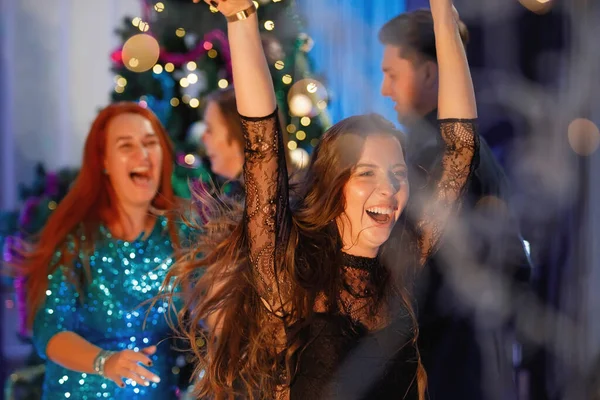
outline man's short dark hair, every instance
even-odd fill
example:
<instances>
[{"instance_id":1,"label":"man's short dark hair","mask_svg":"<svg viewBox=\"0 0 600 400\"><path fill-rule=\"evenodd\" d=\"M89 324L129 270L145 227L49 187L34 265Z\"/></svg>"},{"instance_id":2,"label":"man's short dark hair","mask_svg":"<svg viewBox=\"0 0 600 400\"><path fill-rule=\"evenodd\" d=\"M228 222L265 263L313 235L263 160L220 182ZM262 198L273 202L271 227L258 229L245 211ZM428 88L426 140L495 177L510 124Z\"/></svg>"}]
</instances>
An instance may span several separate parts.
<instances>
[{"instance_id":1,"label":"man's short dark hair","mask_svg":"<svg viewBox=\"0 0 600 400\"><path fill-rule=\"evenodd\" d=\"M428 60L437 62L433 21L431 11L427 9L420 9L413 11L401 14L389 21L380 29L378 37L382 44L401 48L400 56L413 61ZM463 45L467 45L469 38L468 29L464 23L460 20L459 25L459 30Z\"/></svg>"}]
</instances>

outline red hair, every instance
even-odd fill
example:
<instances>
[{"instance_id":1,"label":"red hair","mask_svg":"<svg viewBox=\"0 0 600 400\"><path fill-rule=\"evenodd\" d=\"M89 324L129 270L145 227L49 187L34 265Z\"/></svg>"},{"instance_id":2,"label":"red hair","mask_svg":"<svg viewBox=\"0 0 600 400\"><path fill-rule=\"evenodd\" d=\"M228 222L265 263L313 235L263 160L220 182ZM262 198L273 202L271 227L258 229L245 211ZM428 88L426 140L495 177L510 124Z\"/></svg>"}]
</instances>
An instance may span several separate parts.
<instances>
[{"instance_id":1,"label":"red hair","mask_svg":"<svg viewBox=\"0 0 600 400\"><path fill-rule=\"evenodd\" d=\"M141 115L150 122L159 140L163 153L160 182L157 194L152 202L152 207L158 211L164 212L173 210L176 203L171 182L173 163L173 147L165 129L152 111L132 102L121 102L112 104L101 110L92 125L86 140L81 168L77 177L68 193L53 212L42 230L36 243L31 251L25 254L20 270L27 275L28 322L30 326L36 313L43 300L48 284L48 275L53 273L60 264L72 269L72 276L79 276L73 282L80 291L84 281L72 265L74 256L85 247L75 231L81 227L85 236L92 239L86 241L93 246L93 239L101 223L109 225L119 218L115 211L117 199L108 177L104 172L104 162L106 147L106 130L109 123L116 116L129 113ZM178 245L175 223L169 218L168 228L173 244ZM74 233L74 247L67 248L67 237ZM61 248L60 259L54 261L54 253Z\"/></svg>"}]
</instances>

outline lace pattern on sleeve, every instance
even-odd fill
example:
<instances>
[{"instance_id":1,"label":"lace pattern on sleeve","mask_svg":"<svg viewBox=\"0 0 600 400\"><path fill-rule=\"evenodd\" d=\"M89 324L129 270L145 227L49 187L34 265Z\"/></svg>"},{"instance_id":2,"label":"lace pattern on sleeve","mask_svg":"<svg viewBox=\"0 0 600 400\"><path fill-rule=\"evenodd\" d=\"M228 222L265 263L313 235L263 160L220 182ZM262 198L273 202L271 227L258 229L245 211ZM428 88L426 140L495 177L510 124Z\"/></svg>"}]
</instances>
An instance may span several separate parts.
<instances>
[{"instance_id":1,"label":"lace pattern on sleeve","mask_svg":"<svg viewBox=\"0 0 600 400\"><path fill-rule=\"evenodd\" d=\"M246 195L244 220L250 260L255 275L255 283L265 306L276 315L281 317L285 316L284 307L290 291L290 279L286 279L282 262L289 236L290 216L288 205L288 176L277 110L269 116L260 118L241 117L245 143L244 179Z\"/></svg>"},{"instance_id":2,"label":"lace pattern on sleeve","mask_svg":"<svg viewBox=\"0 0 600 400\"><path fill-rule=\"evenodd\" d=\"M477 167L479 144L479 140L474 120L452 119L444 119L439 121L439 127L442 138L445 143L445 148L441 165L442 171L431 198L424 208L423 212L416 224L420 259L420 265L424 264L429 257L435 252L440 238L450 215L460 207L462 202L461 198L468 184L473 170Z\"/></svg>"}]
</instances>

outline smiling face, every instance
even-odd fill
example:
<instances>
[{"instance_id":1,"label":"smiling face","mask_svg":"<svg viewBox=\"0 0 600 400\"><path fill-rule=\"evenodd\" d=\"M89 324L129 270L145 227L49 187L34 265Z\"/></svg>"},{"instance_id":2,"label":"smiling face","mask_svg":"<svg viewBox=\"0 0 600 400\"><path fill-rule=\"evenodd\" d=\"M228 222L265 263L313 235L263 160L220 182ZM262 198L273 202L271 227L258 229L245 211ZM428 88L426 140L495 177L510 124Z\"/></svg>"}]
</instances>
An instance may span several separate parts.
<instances>
[{"instance_id":1,"label":"smiling face","mask_svg":"<svg viewBox=\"0 0 600 400\"><path fill-rule=\"evenodd\" d=\"M366 138L358 161L353 169L350 177L343 190L345 201L344 212L337 219L337 223L342 239L344 249L347 253L361 256L372 257L376 256L380 246L387 241L394 226L402 212L407 202L409 194L409 187L407 177L407 168L400 143L395 137L385 134L374 134Z\"/></svg>"},{"instance_id":2,"label":"smiling face","mask_svg":"<svg viewBox=\"0 0 600 400\"><path fill-rule=\"evenodd\" d=\"M106 149L104 163L104 167L117 198L121 205L127 207L149 207L157 193L160 183L163 158L162 148L158 137L150 121L141 115L133 113L126 113L115 116L108 123L106 131Z\"/></svg>"}]
</instances>

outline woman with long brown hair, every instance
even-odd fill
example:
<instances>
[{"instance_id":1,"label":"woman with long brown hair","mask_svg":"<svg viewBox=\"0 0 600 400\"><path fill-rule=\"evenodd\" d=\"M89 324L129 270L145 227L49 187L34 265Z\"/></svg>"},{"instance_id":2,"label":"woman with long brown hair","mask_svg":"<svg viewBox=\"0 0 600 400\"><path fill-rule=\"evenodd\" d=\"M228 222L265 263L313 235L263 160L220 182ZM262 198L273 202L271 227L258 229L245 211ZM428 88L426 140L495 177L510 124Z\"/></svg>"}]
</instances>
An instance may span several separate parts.
<instances>
[{"instance_id":1,"label":"woman with long brown hair","mask_svg":"<svg viewBox=\"0 0 600 400\"><path fill-rule=\"evenodd\" d=\"M439 73L439 107L440 129L446 148L433 202L422 207L424 214L413 216L404 211L408 198L407 171L400 134L388 121L377 115L354 116L340 122L326 132L315 150L303 181L291 201L272 83L260 42L256 10L251 0L214 0L209 2L227 17L238 111L242 116L245 145L245 207L240 219L233 208L216 207L196 250L202 255L176 264L171 273L183 285L193 284L194 292L183 311L192 316L181 329L195 345L204 331L197 327L203 321L208 324L207 349L196 349L200 379L197 384L199 394L219 399L236 397L309 399L330 398L424 398L426 381L415 344L417 329L410 297L410 277L434 251L448 217L460 204L461 193L468 182L479 144L474 126L476 111L473 88L451 0L430 0L435 23ZM348 364L361 362L372 378L360 391L346 392L351 383ZM193 279L201 267L207 271L197 282ZM391 350L385 341L390 338L396 341Z\"/></svg>"},{"instance_id":2,"label":"woman with long brown hair","mask_svg":"<svg viewBox=\"0 0 600 400\"><path fill-rule=\"evenodd\" d=\"M153 305L146 320L146 310L139 307L157 294L173 258L174 249L178 246L179 228L168 213L174 210L176 203L171 184L173 150L167 134L157 118L151 111L135 103L115 103L103 109L93 123L85 144L81 169L71 189L50 217L38 238L23 255L19 268L26 276L30 323L33 327L33 339L38 352L47 359L44 386L44 399L87 398L136 399L162 399L175 397L175 384L170 371L173 365L170 346L159 342L168 337L170 330L164 316L166 309L161 303Z\"/></svg>"}]
</instances>

